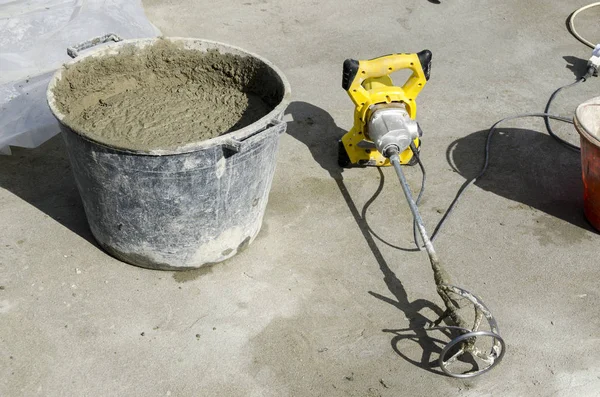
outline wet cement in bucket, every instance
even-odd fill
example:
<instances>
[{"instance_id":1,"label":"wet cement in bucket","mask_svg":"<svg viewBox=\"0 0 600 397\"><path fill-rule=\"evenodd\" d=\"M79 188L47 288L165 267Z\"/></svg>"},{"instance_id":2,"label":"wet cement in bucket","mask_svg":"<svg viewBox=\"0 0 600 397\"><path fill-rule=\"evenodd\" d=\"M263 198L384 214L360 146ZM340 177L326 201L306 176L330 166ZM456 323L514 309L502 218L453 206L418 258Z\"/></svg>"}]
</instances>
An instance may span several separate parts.
<instances>
[{"instance_id":1,"label":"wet cement in bucket","mask_svg":"<svg viewBox=\"0 0 600 397\"><path fill-rule=\"evenodd\" d=\"M139 49L132 45L123 47L118 54L99 57L89 57L66 68L53 91L58 109L65 115L64 122L95 141L115 147L143 151L158 149L174 149L189 143L205 140L242 128L256 121L270 112L281 99L273 85L268 82L269 68L256 58L223 53L216 50L203 51L184 49L182 45L165 40L158 40L155 44Z\"/></svg>"}]
</instances>

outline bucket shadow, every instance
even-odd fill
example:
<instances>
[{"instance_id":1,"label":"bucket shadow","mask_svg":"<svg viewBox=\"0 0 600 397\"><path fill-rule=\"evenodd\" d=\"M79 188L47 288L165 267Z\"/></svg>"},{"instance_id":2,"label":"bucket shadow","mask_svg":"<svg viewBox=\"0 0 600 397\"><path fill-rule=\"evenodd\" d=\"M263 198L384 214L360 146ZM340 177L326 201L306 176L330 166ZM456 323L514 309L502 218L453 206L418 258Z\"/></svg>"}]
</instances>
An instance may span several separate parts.
<instances>
[{"instance_id":1,"label":"bucket shadow","mask_svg":"<svg viewBox=\"0 0 600 397\"><path fill-rule=\"evenodd\" d=\"M430 372L441 374L440 370L435 369L437 361L430 358L441 352L441 348L435 343L440 341L429 337L423 329L430 320L420 313L424 309L428 309L439 315L444 311L433 303L427 300L421 299L410 301L402 283L390 268L377 245L368 223L365 217L366 209L377 197L383 188L384 178L381 172L380 184L373 196L367 202L362 210L358 209L344 183L343 170L337 163L338 141L345 131L337 126L331 115L319 107L303 102L292 102L285 112L293 117L293 121L288 122L287 133L307 146L316 162L329 173L330 177L334 180L365 240L378 264L386 285L393 298L387 297L372 291L367 292L374 297L397 308L409 319L409 328L397 330L382 330L394 335L391 341L392 348L396 353L407 361ZM419 361L414 360L402 353L398 346L402 340L409 340L418 343L423 352ZM374 170L365 169L365 172L374 172Z\"/></svg>"},{"instance_id":2,"label":"bucket shadow","mask_svg":"<svg viewBox=\"0 0 600 397\"><path fill-rule=\"evenodd\" d=\"M546 134L525 129L511 128L499 128L492 139L489 166L485 175L475 184L482 189L533 208L587 230L592 230L587 222L583 213L583 192L580 159L579 153L567 150ZM455 141L447 148L447 160L454 170L469 180L478 174L483 162L483 151L488 130L481 130Z\"/></svg>"},{"instance_id":3,"label":"bucket shadow","mask_svg":"<svg viewBox=\"0 0 600 397\"><path fill-rule=\"evenodd\" d=\"M27 202L91 243L97 245L89 229L81 200L72 173L67 153L61 136L57 135L35 149L12 148L12 155L6 156L0 155L0 187L5 189Z\"/></svg>"}]
</instances>

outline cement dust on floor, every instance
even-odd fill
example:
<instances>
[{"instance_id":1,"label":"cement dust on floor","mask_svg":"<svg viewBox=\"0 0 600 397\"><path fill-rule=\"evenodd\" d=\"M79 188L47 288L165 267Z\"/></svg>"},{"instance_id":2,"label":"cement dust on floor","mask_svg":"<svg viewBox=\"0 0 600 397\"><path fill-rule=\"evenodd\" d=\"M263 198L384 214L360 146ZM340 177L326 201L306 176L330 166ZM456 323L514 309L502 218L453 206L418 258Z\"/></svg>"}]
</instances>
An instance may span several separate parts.
<instances>
[{"instance_id":1,"label":"cement dust on floor","mask_svg":"<svg viewBox=\"0 0 600 397\"><path fill-rule=\"evenodd\" d=\"M369 58L390 53L430 49L433 53L432 77L418 98L418 119L425 133L422 157L428 171L428 186L421 210L430 229L457 189L481 164L485 129L500 118L524 111L541 111L551 91L573 79L566 56L586 60L590 52L567 33L563 22L572 10L588 2L504 1L477 6L468 1L384 1L365 9L365 3L290 1L222 2L217 8L204 1L151 1L144 2L148 16L166 35L206 38L233 44L265 56L281 68L292 84L293 101L287 112L288 134L281 137L277 168L261 234L246 251L226 262L188 275L149 271L126 265L102 253L89 234L60 139L56 138L34 150L17 149L12 157L0 157L0 329L0 395L345 396L455 395L466 396L595 396L600 389L599 366L595 352L600 350L600 310L598 306L598 234L590 230L582 215L577 155L564 151L545 135L541 119L506 124L505 135L495 137L489 175L468 191L435 244L458 284L480 295L497 318L508 347L504 362L491 372L471 381L448 379L424 364L436 357L438 346L406 328L432 318L442 304L436 296L426 255L397 249L411 247L410 215L392 169L339 170L335 165L336 141L352 123L352 104L340 86L342 61L346 58ZM593 79L556 99L556 112L569 114L577 104L598 94L598 79ZM408 181L416 188L421 178L417 169L406 169ZM581 30L597 22L597 14L581 15Z\"/></svg>"}]
</instances>

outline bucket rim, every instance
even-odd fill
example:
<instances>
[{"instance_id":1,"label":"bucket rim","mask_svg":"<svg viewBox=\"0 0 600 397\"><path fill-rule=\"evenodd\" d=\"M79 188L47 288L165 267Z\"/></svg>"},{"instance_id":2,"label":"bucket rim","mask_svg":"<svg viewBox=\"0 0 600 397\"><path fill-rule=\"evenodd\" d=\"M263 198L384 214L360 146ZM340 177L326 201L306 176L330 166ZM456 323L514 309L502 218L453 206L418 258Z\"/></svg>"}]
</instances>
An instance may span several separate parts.
<instances>
[{"instance_id":1,"label":"bucket rim","mask_svg":"<svg viewBox=\"0 0 600 397\"><path fill-rule=\"evenodd\" d=\"M576 108L574 120L574 124L578 133L579 133L581 137L586 139L590 143L600 148L600 137L588 130L588 128L582 123L580 119L582 115L583 110L591 106L596 107L600 107L600 97L595 97L591 99L582 103Z\"/></svg>"},{"instance_id":2,"label":"bucket rim","mask_svg":"<svg viewBox=\"0 0 600 397\"><path fill-rule=\"evenodd\" d=\"M281 120L283 114L290 102L291 90L289 82L281 70L268 59L239 47L218 41L197 38L183 37L162 37L128 39L117 42L106 43L90 49L73 59L65 63L53 74L46 91L46 99L49 107L55 118L63 125L84 139L95 144L115 151L138 155L157 156L175 155L189 153L213 147L226 145L233 140L243 140L265 129ZM242 128L210 139L188 143L175 148L164 149L138 150L97 141L76 127L65 121L65 115L58 108L53 90L57 83L61 80L63 71L69 67L89 57L109 55L113 51L125 46L133 44L139 47L153 44L160 40L168 40L172 42L190 42L206 44L210 47L234 50L250 57L256 58L272 70L281 80L284 90L282 99L271 111L257 121Z\"/></svg>"}]
</instances>

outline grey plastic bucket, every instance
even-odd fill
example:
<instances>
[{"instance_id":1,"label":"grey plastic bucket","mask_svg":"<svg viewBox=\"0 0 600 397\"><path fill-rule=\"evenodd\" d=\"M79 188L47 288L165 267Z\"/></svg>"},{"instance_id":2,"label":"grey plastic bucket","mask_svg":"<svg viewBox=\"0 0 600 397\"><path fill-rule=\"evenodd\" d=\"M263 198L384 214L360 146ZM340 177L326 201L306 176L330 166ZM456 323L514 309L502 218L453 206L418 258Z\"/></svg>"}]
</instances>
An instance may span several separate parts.
<instances>
[{"instance_id":1,"label":"grey plastic bucket","mask_svg":"<svg viewBox=\"0 0 600 397\"><path fill-rule=\"evenodd\" d=\"M263 58L236 47L211 41L189 38L166 38L171 41L183 43L184 48L202 51L217 49L221 52L256 58L266 66L263 78L278 91L277 96L282 98L272 111L251 125L212 139L187 144L173 150L133 151L100 144L66 123L56 104L53 91L65 68L88 57L100 57L117 53L125 45L134 45L139 48L155 43L155 39L128 40L99 46L77 57L58 70L50 82L47 93L49 106L59 122L76 182L91 231L100 246L113 256L131 264L149 268L174 270L199 267L228 259L251 243L260 230L274 173L279 136L287 127L281 120L289 101L290 89L286 77L272 64Z\"/></svg>"}]
</instances>

